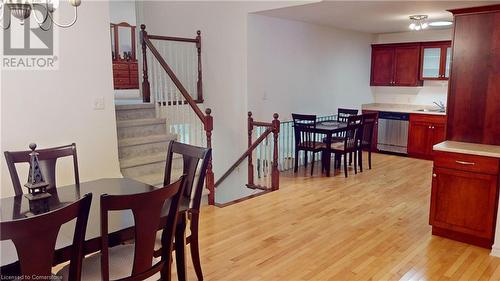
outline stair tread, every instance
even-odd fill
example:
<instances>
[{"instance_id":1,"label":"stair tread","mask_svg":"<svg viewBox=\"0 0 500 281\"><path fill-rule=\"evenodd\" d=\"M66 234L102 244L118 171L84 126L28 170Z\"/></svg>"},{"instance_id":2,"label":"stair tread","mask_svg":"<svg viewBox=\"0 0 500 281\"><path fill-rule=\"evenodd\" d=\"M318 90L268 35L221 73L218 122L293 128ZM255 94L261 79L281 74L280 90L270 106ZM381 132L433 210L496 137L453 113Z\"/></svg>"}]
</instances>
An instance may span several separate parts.
<instances>
[{"instance_id":1,"label":"stair tread","mask_svg":"<svg viewBox=\"0 0 500 281\"><path fill-rule=\"evenodd\" d=\"M168 134L154 135L153 135L142 137L127 138L121 139L118 140L118 146L121 147L131 146L144 144L153 143L164 142L168 142L172 140L177 140L177 134L167 133Z\"/></svg>"},{"instance_id":2,"label":"stair tread","mask_svg":"<svg viewBox=\"0 0 500 281\"><path fill-rule=\"evenodd\" d=\"M120 159L120 165L121 169L129 168L158 162L165 162L166 160L166 154L162 153L160 154L154 154L145 156L137 157L130 158Z\"/></svg>"},{"instance_id":3,"label":"stair tread","mask_svg":"<svg viewBox=\"0 0 500 281\"><path fill-rule=\"evenodd\" d=\"M145 109L153 109L155 108L155 104L151 103L144 103L140 104L129 104L115 105L115 110L128 110Z\"/></svg>"},{"instance_id":4,"label":"stair tread","mask_svg":"<svg viewBox=\"0 0 500 281\"><path fill-rule=\"evenodd\" d=\"M164 118L150 118L146 119L135 119L131 120L117 121L117 127L119 128L130 127L147 125L162 124L166 124L166 119Z\"/></svg>"}]
</instances>

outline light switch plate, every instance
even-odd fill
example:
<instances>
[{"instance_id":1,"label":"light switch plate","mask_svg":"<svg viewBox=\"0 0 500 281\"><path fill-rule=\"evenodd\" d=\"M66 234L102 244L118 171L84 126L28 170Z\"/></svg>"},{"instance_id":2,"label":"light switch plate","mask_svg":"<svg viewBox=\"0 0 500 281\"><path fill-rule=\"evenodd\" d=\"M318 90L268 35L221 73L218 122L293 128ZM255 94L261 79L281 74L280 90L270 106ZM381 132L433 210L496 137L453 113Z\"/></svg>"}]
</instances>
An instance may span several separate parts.
<instances>
[{"instance_id":1,"label":"light switch plate","mask_svg":"<svg viewBox=\"0 0 500 281\"><path fill-rule=\"evenodd\" d=\"M94 99L93 105L93 109L96 110L103 110L105 109L105 105L104 98L102 97L98 97Z\"/></svg>"}]
</instances>

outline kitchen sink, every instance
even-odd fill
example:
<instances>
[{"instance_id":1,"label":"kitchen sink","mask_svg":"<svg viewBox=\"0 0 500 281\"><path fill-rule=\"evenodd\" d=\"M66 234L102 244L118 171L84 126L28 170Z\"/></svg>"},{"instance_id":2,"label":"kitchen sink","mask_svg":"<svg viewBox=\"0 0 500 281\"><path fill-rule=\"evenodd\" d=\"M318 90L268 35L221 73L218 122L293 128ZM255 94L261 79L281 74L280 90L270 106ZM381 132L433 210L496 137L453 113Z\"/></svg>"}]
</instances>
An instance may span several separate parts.
<instances>
[{"instance_id":1,"label":"kitchen sink","mask_svg":"<svg viewBox=\"0 0 500 281\"><path fill-rule=\"evenodd\" d=\"M416 111L423 112L434 112L443 113L446 111L442 109L419 109Z\"/></svg>"}]
</instances>

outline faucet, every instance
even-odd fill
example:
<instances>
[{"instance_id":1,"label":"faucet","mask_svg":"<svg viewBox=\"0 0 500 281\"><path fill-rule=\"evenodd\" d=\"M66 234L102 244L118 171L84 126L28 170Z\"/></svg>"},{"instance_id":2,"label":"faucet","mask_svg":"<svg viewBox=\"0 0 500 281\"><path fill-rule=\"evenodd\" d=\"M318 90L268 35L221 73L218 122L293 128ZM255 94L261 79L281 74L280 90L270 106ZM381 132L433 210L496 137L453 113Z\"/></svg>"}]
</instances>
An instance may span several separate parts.
<instances>
[{"instance_id":1,"label":"faucet","mask_svg":"<svg viewBox=\"0 0 500 281\"><path fill-rule=\"evenodd\" d=\"M446 108L445 104L441 101L437 102L433 102L433 104L435 104L440 110L444 112Z\"/></svg>"}]
</instances>

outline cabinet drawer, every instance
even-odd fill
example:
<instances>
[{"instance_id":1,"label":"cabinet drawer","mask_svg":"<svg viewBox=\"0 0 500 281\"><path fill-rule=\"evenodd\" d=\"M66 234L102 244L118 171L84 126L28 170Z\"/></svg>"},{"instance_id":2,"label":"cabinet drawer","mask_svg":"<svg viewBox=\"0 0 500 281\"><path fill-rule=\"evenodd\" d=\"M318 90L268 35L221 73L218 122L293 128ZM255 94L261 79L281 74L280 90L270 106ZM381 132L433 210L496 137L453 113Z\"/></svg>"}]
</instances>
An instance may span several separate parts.
<instances>
[{"instance_id":1,"label":"cabinet drawer","mask_svg":"<svg viewBox=\"0 0 500 281\"><path fill-rule=\"evenodd\" d=\"M446 168L464 171L475 172L479 173L497 175L499 172L499 159L488 157L472 155L437 151L435 151L434 156L434 167Z\"/></svg>"},{"instance_id":2,"label":"cabinet drawer","mask_svg":"<svg viewBox=\"0 0 500 281\"><path fill-rule=\"evenodd\" d=\"M446 117L445 115L441 115L421 114L416 114L412 113L411 115L410 113L410 122L422 122L432 124L445 124L446 122Z\"/></svg>"}]
</instances>

